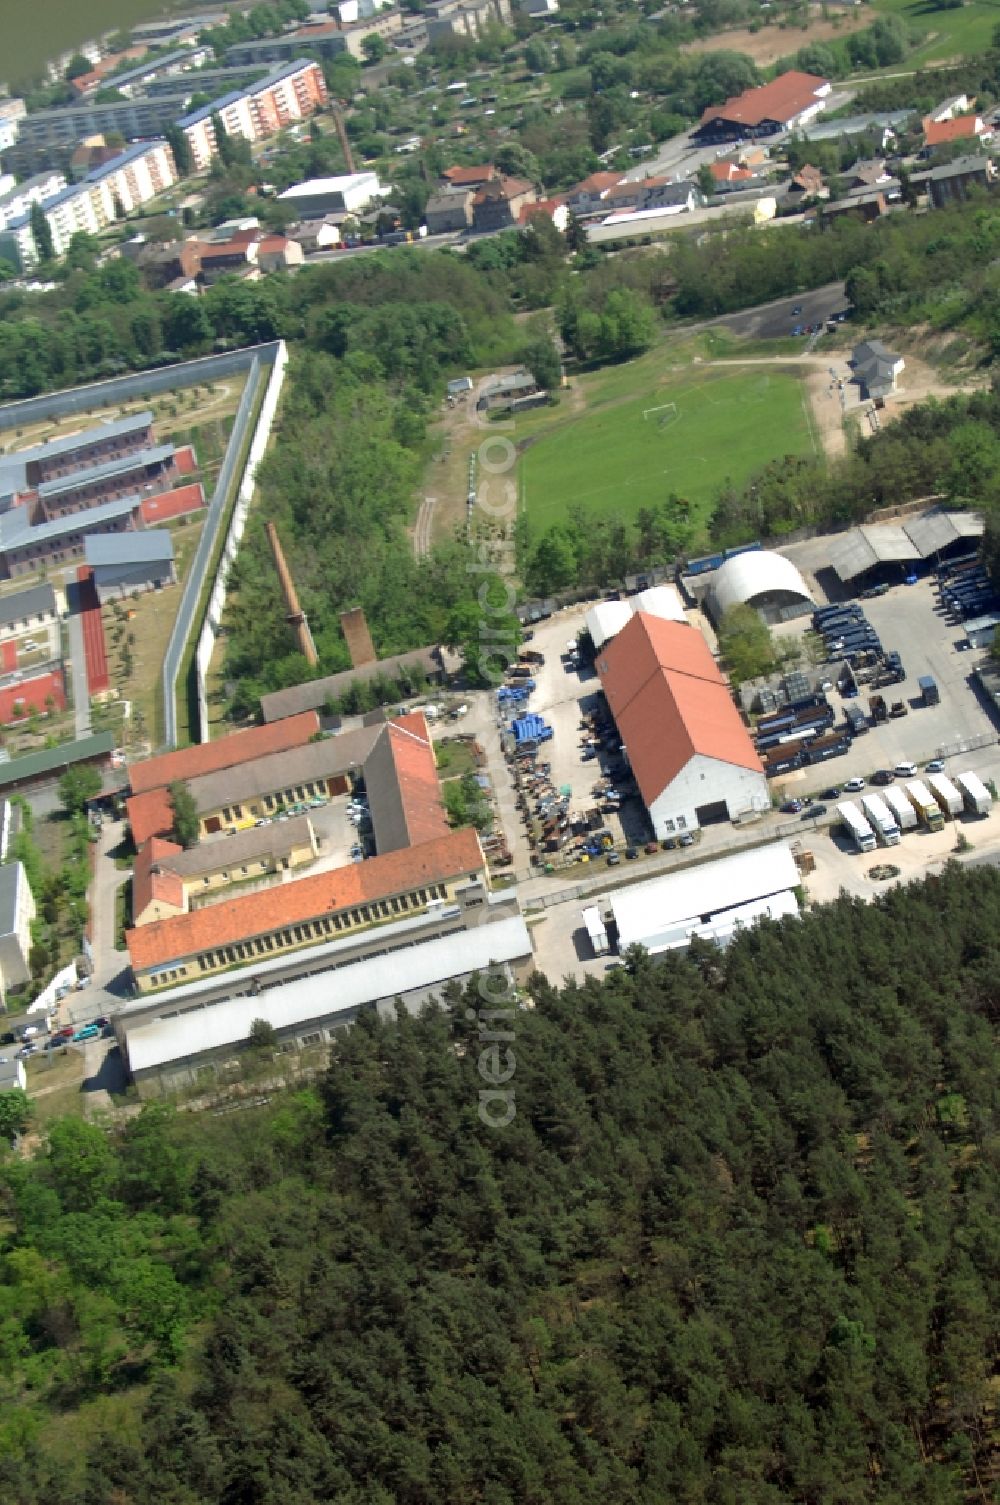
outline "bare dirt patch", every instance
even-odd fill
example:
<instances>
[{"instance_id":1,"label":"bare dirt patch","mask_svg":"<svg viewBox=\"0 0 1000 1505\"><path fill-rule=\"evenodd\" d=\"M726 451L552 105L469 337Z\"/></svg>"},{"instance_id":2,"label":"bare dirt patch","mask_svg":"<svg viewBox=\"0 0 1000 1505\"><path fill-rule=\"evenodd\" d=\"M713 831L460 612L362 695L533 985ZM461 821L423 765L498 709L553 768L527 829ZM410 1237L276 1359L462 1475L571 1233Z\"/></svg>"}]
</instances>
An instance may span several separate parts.
<instances>
[{"instance_id":1,"label":"bare dirt patch","mask_svg":"<svg viewBox=\"0 0 1000 1505\"><path fill-rule=\"evenodd\" d=\"M790 56L806 45L826 41L847 35L870 24L871 17L863 7L858 8L864 13L825 20L818 16L805 26L764 26L755 32L745 27L720 32L710 37L683 44L680 50L686 53L705 53L722 49L739 52L749 57L760 66L769 66L781 58Z\"/></svg>"}]
</instances>

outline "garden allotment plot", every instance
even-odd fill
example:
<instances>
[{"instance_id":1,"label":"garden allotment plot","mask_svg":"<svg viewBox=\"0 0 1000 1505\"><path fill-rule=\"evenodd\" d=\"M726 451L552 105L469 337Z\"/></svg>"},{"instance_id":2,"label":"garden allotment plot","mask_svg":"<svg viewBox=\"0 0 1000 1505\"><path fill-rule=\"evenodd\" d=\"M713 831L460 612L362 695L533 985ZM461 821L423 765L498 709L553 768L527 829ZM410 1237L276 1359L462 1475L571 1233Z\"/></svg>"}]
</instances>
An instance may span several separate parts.
<instances>
[{"instance_id":1,"label":"garden allotment plot","mask_svg":"<svg viewBox=\"0 0 1000 1505\"><path fill-rule=\"evenodd\" d=\"M520 465L520 500L533 538L567 517L576 505L596 515L634 516L639 509L674 492L689 499L696 522L704 522L719 488L729 480L737 487L768 462L786 455L813 454L815 449L804 383L781 367L734 370L730 367L693 373L691 367L676 380L652 382L645 361L635 363L637 396L620 396L624 368L582 382L589 406L580 416L559 418L526 442Z\"/></svg>"}]
</instances>

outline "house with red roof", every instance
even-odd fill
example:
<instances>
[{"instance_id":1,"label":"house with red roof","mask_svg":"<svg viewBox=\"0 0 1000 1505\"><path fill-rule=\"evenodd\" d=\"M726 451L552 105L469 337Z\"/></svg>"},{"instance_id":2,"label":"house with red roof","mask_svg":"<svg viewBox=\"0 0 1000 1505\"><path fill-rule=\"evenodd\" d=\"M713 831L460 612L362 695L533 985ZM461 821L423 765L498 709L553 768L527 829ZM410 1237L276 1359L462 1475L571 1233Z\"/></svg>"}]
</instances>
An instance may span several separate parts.
<instances>
[{"instance_id":1,"label":"house with red roof","mask_svg":"<svg viewBox=\"0 0 1000 1505\"><path fill-rule=\"evenodd\" d=\"M564 198L560 196L540 200L531 203L522 204L518 214L518 224L523 227L531 223L532 219L543 218L550 220L561 233L565 233L569 218L569 211Z\"/></svg>"},{"instance_id":2,"label":"house with red roof","mask_svg":"<svg viewBox=\"0 0 1000 1505\"><path fill-rule=\"evenodd\" d=\"M720 189L752 181L755 175L750 169L731 161L709 163L709 170L715 184Z\"/></svg>"},{"instance_id":3,"label":"house with red roof","mask_svg":"<svg viewBox=\"0 0 1000 1505\"><path fill-rule=\"evenodd\" d=\"M831 82L818 76L792 70L778 76L767 84L746 91L704 111L694 135L701 145L713 142L770 136L808 123L824 108L831 91Z\"/></svg>"},{"instance_id":4,"label":"house with red roof","mask_svg":"<svg viewBox=\"0 0 1000 1505\"><path fill-rule=\"evenodd\" d=\"M445 170L441 175L442 183L445 189L458 191L469 190L475 191L493 180L498 175L492 163L465 166L453 166Z\"/></svg>"},{"instance_id":5,"label":"house with red roof","mask_svg":"<svg viewBox=\"0 0 1000 1505\"><path fill-rule=\"evenodd\" d=\"M925 153L956 142L971 144L978 140L985 141L992 137L992 131L988 130L981 116L977 114L968 114L941 120L926 117L922 123Z\"/></svg>"},{"instance_id":6,"label":"house with red roof","mask_svg":"<svg viewBox=\"0 0 1000 1505\"><path fill-rule=\"evenodd\" d=\"M617 172L599 171L587 176L567 192L565 200L570 212L580 217L600 212L608 212L604 201L609 191L621 181L621 174Z\"/></svg>"},{"instance_id":7,"label":"house with red roof","mask_svg":"<svg viewBox=\"0 0 1000 1505\"><path fill-rule=\"evenodd\" d=\"M749 733L703 635L696 627L639 612L599 651L595 665L621 741L658 840L718 821L732 820L744 812L770 808L767 779Z\"/></svg>"}]
</instances>

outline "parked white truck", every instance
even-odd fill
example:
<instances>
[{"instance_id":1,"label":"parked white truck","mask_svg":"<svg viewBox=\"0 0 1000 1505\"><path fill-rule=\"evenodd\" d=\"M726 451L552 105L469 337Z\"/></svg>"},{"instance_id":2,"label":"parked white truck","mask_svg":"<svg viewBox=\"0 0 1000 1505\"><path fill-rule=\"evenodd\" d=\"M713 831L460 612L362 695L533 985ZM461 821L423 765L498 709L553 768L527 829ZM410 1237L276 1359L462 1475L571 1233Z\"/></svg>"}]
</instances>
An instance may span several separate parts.
<instances>
[{"instance_id":1,"label":"parked white truck","mask_svg":"<svg viewBox=\"0 0 1000 1505\"><path fill-rule=\"evenodd\" d=\"M932 794L945 816L954 819L963 811L963 797L949 778L944 773L934 773L927 776L927 784Z\"/></svg>"},{"instance_id":2,"label":"parked white truck","mask_svg":"<svg viewBox=\"0 0 1000 1505\"><path fill-rule=\"evenodd\" d=\"M863 796L861 801L863 812L879 840L887 847L899 844L901 837L900 826L886 804L878 794L870 793Z\"/></svg>"},{"instance_id":3,"label":"parked white truck","mask_svg":"<svg viewBox=\"0 0 1000 1505\"><path fill-rule=\"evenodd\" d=\"M601 918L599 907L595 905L582 910L582 917L586 926L594 954L598 956L606 954L609 949L609 942L606 928Z\"/></svg>"},{"instance_id":4,"label":"parked white truck","mask_svg":"<svg viewBox=\"0 0 1000 1505\"><path fill-rule=\"evenodd\" d=\"M955 782L962 795L966 811L971 814L984 816L989 814L992 804L992 794L976 773L970 771L956 775Z\"/></svg>"},{"instance_id":5,"label":"parked white truck","mask_svg":"<svg viewBox=\"0 0 1000 1505\"><path fill-rule=\"evenodd\" d=\"M858 806L851 802L845 802L837 806L840 818L859 852L866 852L876 849L876 837L868 822L862 814Z\"/></svg>"},{"instance_id":6,"label":"parked white truck","mask_svg":"<svg viewBox=\"0 0 1000 1505\"><path fill-rule=\"evenodd\" d=\"M884 798L902 832L917 828L917 814L901 787L890 786L885 789Z\"/></svg>"}]
</instances>

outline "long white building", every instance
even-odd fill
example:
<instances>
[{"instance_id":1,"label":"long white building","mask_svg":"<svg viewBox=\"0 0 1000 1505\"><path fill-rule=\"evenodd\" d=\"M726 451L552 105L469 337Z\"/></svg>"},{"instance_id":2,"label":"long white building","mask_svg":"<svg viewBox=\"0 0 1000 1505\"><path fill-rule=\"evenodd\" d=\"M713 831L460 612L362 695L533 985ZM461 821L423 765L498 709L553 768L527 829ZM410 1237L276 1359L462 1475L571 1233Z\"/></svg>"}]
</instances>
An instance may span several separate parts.
<instances>
[{"instance_id":1,"label":"long white building","mask_svg":"<svg viewBox=\"0 0 1000 1505\"><path fill-rule=\"evenodd\" d=\"M725 944L739 931L762 918L777 919L799 913L795 891L800 879L790 848L786 843L776 843L692 867L615 892L609 904L617 928L619 952L625 952L633 944L642 945L650 954L686 947L695 936Z\"/></svg>"},{"instance_id":2,"label":"long white building","mask_svg":"<svg viewBox=\"0 0 1000 1505\"><path fill-rule=\"evenodd\" d=\"M463 982L476 972L501 972L510 982L530 968L532 952L530 936L521 915L517 914L386 953L367 956L330 970L314 972L260 992L257 996L242 996L151 1019L147 1007L133 1024L127 1010L115 1026L131 1073L141 1096L156 1095L195 1080L203 1068L227 1064L247 1043L252 1021L263 1018L272 1026L280 1042L290 1047L325 1043L354 1022L361 1011L373 1008L391 1019L397 997L414 1014L437 997L447 981ZM160 1001L165 1013L170 1004L170 993Z\"/></svg>"}]
</instances>

